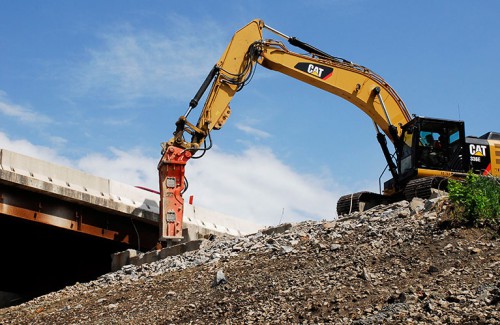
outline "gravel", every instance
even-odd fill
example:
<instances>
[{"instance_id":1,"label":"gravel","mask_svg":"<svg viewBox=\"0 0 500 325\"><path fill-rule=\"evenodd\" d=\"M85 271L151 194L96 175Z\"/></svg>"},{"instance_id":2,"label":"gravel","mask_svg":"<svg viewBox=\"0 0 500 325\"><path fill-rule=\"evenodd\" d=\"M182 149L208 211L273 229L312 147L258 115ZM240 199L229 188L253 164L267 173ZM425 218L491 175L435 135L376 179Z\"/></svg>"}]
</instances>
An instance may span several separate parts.
<instances>
[{"instance_id":1,"label":"gravel","mask_svg":"<svg viewBox=\"0 0 500 325\"><path fill-rule=\"evenodd\" d=\"M198 250L140 266L127 265L117 272L106 274L91 282L76 284L17 306L0 309L0 324L99 323L103 324L238 323L324 323L347 324L401 323L426 324L500 324L500 243L498 230L452 226L448 219L448 204L445 197L431 200L403 201L328 221L314 221L282 225L246 237L205 239Z\"/></svg>"}]
</instances>

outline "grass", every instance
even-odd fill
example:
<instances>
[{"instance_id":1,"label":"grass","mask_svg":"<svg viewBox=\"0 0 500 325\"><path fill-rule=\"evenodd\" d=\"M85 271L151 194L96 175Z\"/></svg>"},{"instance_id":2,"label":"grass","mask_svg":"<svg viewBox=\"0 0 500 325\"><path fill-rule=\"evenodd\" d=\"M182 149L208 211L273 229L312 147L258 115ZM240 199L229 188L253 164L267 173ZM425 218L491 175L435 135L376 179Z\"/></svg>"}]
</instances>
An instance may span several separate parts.
<instances>
[{"instance_id":1,"label":"grass","mask_svg":"<svg viewBox=\"0 0 500 325\"><path fill-rule=\"evenodd\" d=\"M495 226L500 224L500 179L493 177L485 176L469 173L463 181L450 180L448 185L449 197L455 208L453 217L459 220L473 225L488 224Z\"/></svg>"}]
</instances>

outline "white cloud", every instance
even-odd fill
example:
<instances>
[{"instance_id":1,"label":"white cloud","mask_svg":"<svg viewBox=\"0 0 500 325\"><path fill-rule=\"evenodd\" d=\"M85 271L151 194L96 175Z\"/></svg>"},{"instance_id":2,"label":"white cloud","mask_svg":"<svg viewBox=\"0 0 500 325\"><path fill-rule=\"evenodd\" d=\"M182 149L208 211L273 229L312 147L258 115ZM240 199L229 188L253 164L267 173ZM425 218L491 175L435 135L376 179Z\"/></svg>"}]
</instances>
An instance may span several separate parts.
<instances>
[{"instance_id":1,"label":"white cloud","mask_svg":"<svg viewBox=\"0 0 500 325\"><path fill-rule=\"evenodd\" d=\"M271 137L271 134L267 132L250 126L237 123L236 126L238 129L244 132L257 138L262 139Z\"/></svg>"},{"instance_id":2,"label":"white cloud","mask_svg":"<svg viewBox=\"0 0 500 325\"><path fill-rule=\"evenodd\" d=\"M49 140L54 146L58 147L62 147L69 142L68 141L68 140L64 138L57 136L49 136Z\"/></svg>"},{"instance_id":3,"label":"white cloud","mask_svg":"<svg viewBox=\"0 0 500 325\"><path fill-rule=\"evenodd\" d=\"M158 178L157 165L160 157L155 158L147 157L140 149L136 148L126 151L119 150L115 148L110 148L110 154L106 156L100 153L95 153L84 156L77 163L77 167L91 174L118 181L127 184L135 186L142 186L157 190L159 186Z\"/></svg>"},{"instance_id":4,"label":"white cloud","mask_svg":"<svg viewBox=\"0 0 500 325\"><path fill-rule=\"evenodd\" d=\"M200 160L192 160L187 164L186 173L190 187L186 195L195 195L195 204L217 211L254 221L261 224L277 224L280 220L284 208L284 214L283 222L311 219L331 219L335 217L335 206L339 195L333 188L337 186L327 175L309 174L301 174L291 168L278 159L269 148L252 147L241 154L229 154L213 150Z\"/></svg>"},{"instance_id":5,"label":"white cloud","mask_svg":"<svg viewBox=\"0 0 500 325\"><path fill-rule=\"evenodd\" d=\"M10 102L5 92L0 90L0 113L1 113L7 116L12 117L23 123L36 123L38 124L43 123L47 123L52 122L50 118L42 114L36 112L28 108L21 105L15 104Z\"/></svg>"},{"instance_id":6,"label":"white cloud","mask_svg":"<svg viewBox=\"0 0 500 325\"><path fill-rule=\"evenodd\" d=\"M17 140L11 139L6 135L0 131L0 148L6 149L22 154L44 160L49 161L56 164L63 165L71 167L72 165L70 160L58 154L58 152L52 148L32 144L29 140L21 139Z\"/></svg>"},{"instance_id":7,"label":"white cloud","mask_svg":"<svg viewBox=\"0 0 500 325\"><path fill-rule=\"evenodd\" d=\"M116 105L132 105L139 99L144 100L162 98L187 99L196 88L193 82L197 85L204 77L215 63L222 52L224 39L221 28L215 23L208 21L196 21L188 20L177 17L170 17L169 23L163 34L149 30L136 30L130 26L124 26L100 35L102 42L100 47L88 50L88 60L75 70L77 93L81 96L95 96L116 102ZM203 33L199 31L208 31Z\"/></svg>"}]
</instances>

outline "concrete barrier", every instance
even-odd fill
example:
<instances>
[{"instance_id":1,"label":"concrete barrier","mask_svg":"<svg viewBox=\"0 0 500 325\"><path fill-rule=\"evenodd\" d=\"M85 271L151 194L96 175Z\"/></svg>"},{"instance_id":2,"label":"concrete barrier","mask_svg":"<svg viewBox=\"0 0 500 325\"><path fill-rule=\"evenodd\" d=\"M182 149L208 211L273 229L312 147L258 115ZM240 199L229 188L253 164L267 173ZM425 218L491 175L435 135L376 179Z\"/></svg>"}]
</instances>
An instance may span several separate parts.
<instances>
[{"instance_id":1,"label":"concrete barrier","mask_svg":"<svg viewBox=\"0 0 500 325\"><path fill-rule=\"evenodd\" d=\"M123 266L128 265L134 265L138 266L143 264L155 262L170 256L180 255L181 254L199 249L200 246L203 240L194 240L188 242L164 248L160 250L155 250L144 253L131 249L125 251L112 254L112 262L111 269L112 272L120 270Z\"/></svg>"},{"instance_id":2,"label":"concrete barrier","mask_svg":"<svg viewBox=\"0 0 500 325\"><path fill-rule=\"evenodd\" d=\"M109 199L109 189L108 180L103 178L97 177L81 171L27 156L16 153L5 149L0 149L0 165L3 170L14 172L14 173L59 186L103 198Z\"/></svg>"}]
</instances>

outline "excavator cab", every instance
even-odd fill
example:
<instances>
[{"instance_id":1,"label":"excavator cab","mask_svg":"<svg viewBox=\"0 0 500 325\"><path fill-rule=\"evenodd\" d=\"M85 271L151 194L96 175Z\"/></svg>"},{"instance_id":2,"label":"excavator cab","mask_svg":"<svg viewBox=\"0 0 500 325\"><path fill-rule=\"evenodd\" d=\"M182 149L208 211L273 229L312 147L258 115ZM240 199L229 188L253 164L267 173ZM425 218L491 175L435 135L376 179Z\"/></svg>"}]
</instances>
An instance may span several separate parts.
<instances>
[{"instance_id":1,"label":"excavator cab","mask_svg":"<svg viewBox=\"0 0 500 325\"><path fill-rule=\"evenodd\" d=\"M451 172L467 172L467 163L465 147L464 121L458 121L421 117L416 117L402 127L400 157L398 164L399 181L404 183L407 180L417 177L435 176L450 176Z\"/></svg>"},{"instance_id":2,"label":"excavator cab","mask_svg":"<svg viewBox=\"0 0 500 325\"><path fill-rule=\"evenodd\" d=\"M392 178L385 182L383 194L364 191L342 196L337 203L337 215L349 214L353 211L363 211L379 204L387 204L402 199L410 200L414 197L429 198L434 189L443 190L447 185L447 179L456 175L466 173L469 168L469 154L468 154L463 121L457 121L416 116L407 123L401 127L400 136L394 141L396 148L396 164Z\"/></svg>"}]
</instances>

